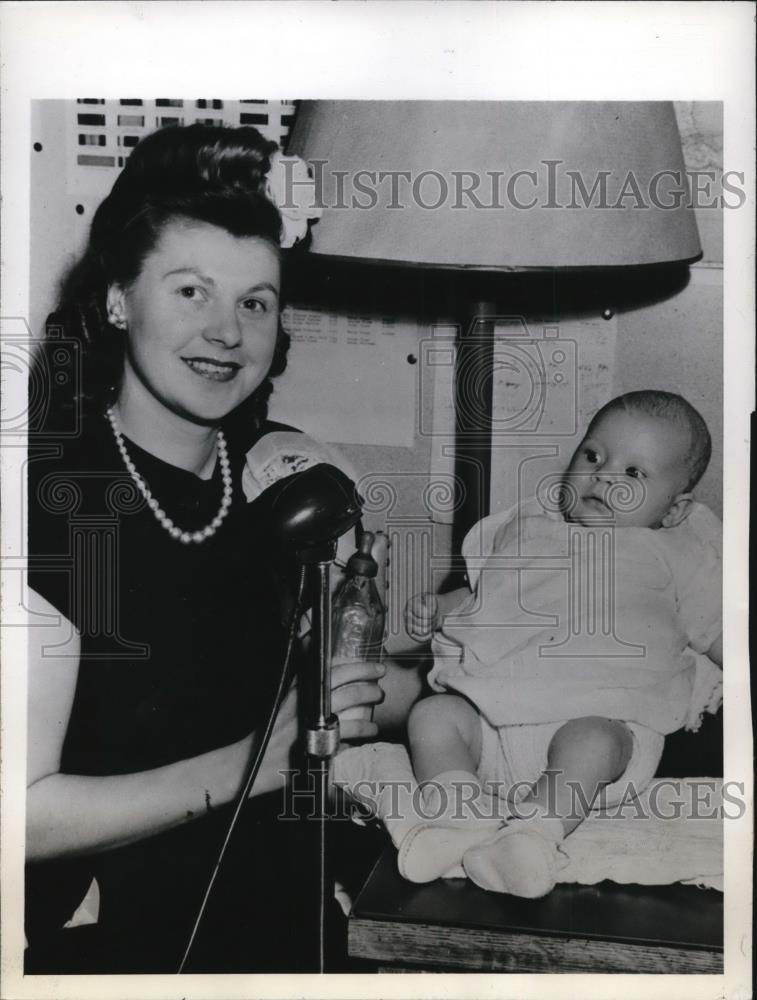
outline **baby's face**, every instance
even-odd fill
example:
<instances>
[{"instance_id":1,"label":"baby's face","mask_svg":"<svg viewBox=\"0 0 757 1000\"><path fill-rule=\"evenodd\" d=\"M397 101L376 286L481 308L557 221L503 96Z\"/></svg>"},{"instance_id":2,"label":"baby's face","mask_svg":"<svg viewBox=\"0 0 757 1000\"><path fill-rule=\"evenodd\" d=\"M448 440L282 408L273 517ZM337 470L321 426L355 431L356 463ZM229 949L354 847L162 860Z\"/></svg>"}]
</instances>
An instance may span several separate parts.
<instances>
[{"instance_id":1,"label":"baby's face","mask_svg":"<svg viewBox=\"0 0 757 1000\"><path fill-rule=\"evenodd\" d=\"M640 413L615 410L601 419L578 447L566 471L564 480L568 505L565 514L567 520L584 525L610 521L617 526L658 528L676 498L682 493L689 476L685 460L689 443L687 431L664 419Z\"/></svg>"}]
</instances>

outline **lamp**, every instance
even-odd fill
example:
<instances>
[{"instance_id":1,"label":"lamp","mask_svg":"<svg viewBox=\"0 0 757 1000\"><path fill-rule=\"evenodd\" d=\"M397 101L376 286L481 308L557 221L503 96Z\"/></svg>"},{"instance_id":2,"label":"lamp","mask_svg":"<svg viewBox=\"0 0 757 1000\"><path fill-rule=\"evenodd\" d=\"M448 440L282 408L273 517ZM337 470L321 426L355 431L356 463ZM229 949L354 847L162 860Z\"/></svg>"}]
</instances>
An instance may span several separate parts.
<instances>
[{"instance_id":1,"label":"lamp","mask_svg":"<svg viewBox=\"0 0 757 1000\"><path fill-rule=\"evenodd\" d=\"M694 214L689 204L684 163L673 105L668 102L605 102L317 101L301 103L288 148L311 163L325 213L313 230L311 250L316 254L418 265L516 271L534 269L608 267L693 261L702 254Z\"/></svg>"},{"instance_id":2,"label":"lamp","mask_svg":"<svg viewBox=\"0 0 757 1000\"><path fill-rule=\"evenodd\" d=\"M702 252L690 199L673 105L660 102L317 101L300 103L288 150L311 163L323 215L312 230L311 253L327 257L428 267L503 272L603 269L693 262ZM469 302L457 351L456 430L458 501L456 508L457 540L469 524L481 517L490 492L491 376L496 306L492 301ZM481 387L482 392L471 421L464 383Z\"/></svg>"}]
</instances>

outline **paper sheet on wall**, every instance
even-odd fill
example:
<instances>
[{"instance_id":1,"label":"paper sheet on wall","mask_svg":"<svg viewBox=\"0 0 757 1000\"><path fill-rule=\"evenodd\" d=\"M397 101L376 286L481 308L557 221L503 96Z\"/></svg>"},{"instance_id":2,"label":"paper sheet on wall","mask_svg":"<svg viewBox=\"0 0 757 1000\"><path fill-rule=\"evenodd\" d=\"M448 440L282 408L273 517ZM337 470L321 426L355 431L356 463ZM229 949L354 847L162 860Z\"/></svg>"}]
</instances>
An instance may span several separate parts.
<instances>
[{"instance_id":1,"label":"paper sheet on wall","mask_svg":"<svg viewBox=\"0 0 757 1000\"><path fill-rule=\"evenodd\" d=\"M286 372L277 379L269 410L270 418L305 430L312 436L327 442L371 445L412 446L415 438L416 420L416 368L408 360L408 355L416 356L418 341L417 323L387 316L346 314L286 307L282 320L292 339Z\"/></svg>"},{"instance_id":2,"label":"paper sheet on wall","mask_svg":"<svg viewBox=\"0 0 757 1000\"><path fill-rule=\"evenodd\" d=\"M495 324L495 341L493 365L491 510L496 511L506 509L526 496L533 495L541 478L562 470L567 464L593 413L611 398L617 325L614 317L595 316L563 318L559 323L546 323L536 319L502 319Z\"/></svg>"},{"instance_id":3,"label":"paper sheet on wall","mask_svg":"<svg viewBox=\"0 0 757 1000\"><path fill-rule=\"evenodd\" d=\"M493 364L493 387L492 416L494 435L560 438L573 436L581 430L588 416L609 397L615 337L615 320L597 317L563 319L560 323L527 322L521 318L504 318L496 322Z\"/></svg>"}]
</instances>

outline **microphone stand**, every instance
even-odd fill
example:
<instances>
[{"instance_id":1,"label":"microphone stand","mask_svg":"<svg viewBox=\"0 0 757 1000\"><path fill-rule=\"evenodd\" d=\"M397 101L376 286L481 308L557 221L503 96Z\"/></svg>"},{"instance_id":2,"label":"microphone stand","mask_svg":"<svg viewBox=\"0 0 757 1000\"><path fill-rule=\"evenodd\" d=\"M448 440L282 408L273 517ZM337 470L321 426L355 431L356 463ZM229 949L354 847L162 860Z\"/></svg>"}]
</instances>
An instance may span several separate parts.
<instances>
[{"instance_id":1,"label":"microphone stand","mask_svg":"<svg viewBox=\"0 0 757 1000\"><path fill-rule=\"evenodd\" d=\"M317 882L317 936L318 972L325 973L326 906L333 897L334 884L327 855L327 836L326 825L328 814L330 765L339 748L339 719L331 710L331 613L330 568L336 555L337 541L333 539L307 548L297 553L297 557L308 571L312 614L312 655L316 662L317 670L311 680L311 689L307 693L305 721L305 749L307 757L308 788L314 790L315 821L317 825L315 846Z\"/></svg>"},{"instance_id":2,"label":"microphone stand","mask_svg":"<svg viewBox=\"0 0 757 1000\"><path fill-rule=\"evenodd\" d=\"M326 905L333 896L333 881L328 870L326 850L326 821L328 813L330 762L339 748L339 720L331 711L331 619L330 568L335 558L338 538L359 522L362 502L351 480L339 469L326 463L319 463L276 481L248 506L249 516L258 518L266 535L295 554L311 596L313 653L317 662L317 683L306 676L305 748L308 760L308 776L315 793L315 804L318 889L317 898L318 970L325 972ZM244 805L251 791L272 732L277 712L285 693L290 652L296 633L301 593L296 600L290 627L290 638L276 700L256 754L246 773L233 815L209 882L178 971L183 973L230 840Z\"/></svg>"}]
</instances>

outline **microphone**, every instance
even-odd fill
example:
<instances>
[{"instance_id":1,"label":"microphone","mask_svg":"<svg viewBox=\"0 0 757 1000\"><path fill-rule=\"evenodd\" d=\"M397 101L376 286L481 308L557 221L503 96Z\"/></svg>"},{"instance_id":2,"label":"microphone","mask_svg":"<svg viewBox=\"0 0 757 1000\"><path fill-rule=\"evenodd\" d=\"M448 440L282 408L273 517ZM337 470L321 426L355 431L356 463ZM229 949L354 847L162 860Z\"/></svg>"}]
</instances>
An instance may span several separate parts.
<instances>
[{"instance_id":1,"label":"microphone","mask_svg":"<svg viewBox=\"0 0 757 1000\"><path fill-rule=\"evenodd\" d=\"M271 537L283 547L300 551L337 539L361 520L362 501L352 480L335 465L319 463L304 470L278 480L268 487L249 505L250 514Z\"/></svg>"}]
</instances>

